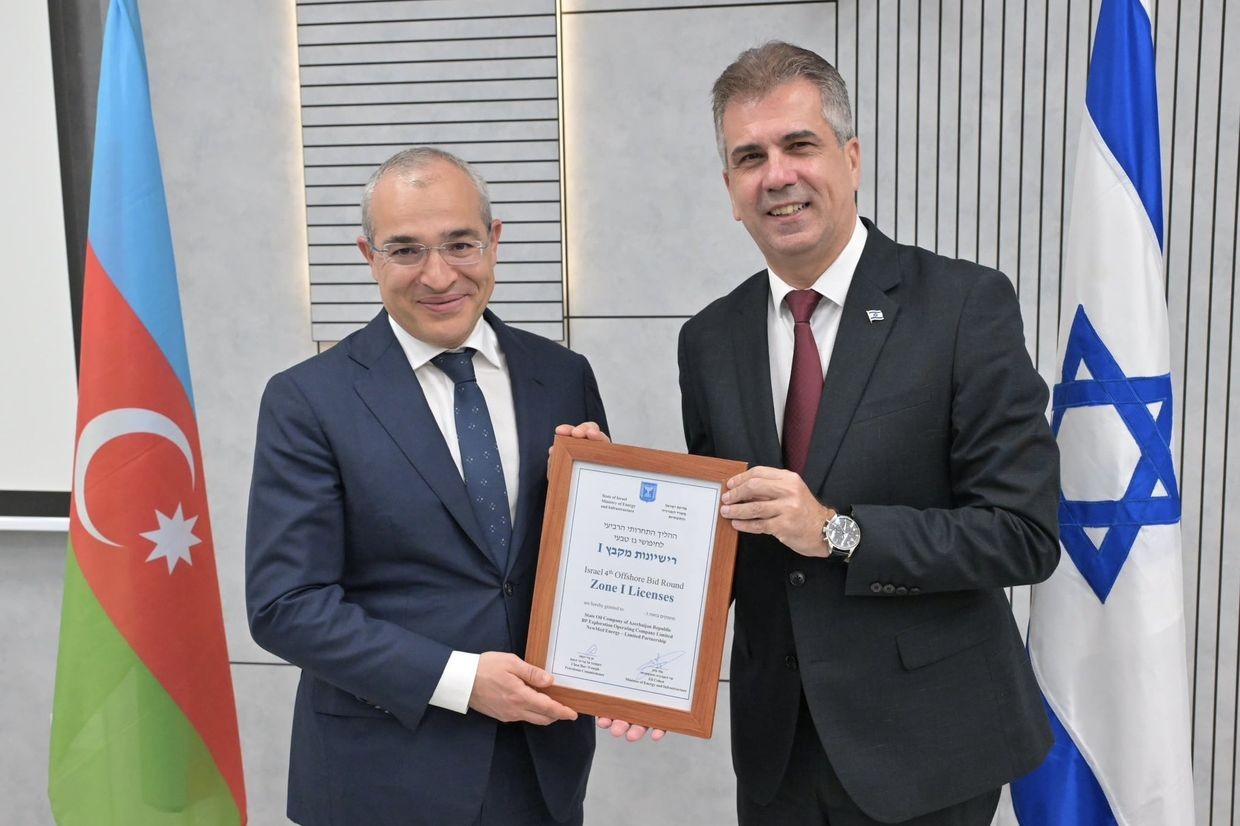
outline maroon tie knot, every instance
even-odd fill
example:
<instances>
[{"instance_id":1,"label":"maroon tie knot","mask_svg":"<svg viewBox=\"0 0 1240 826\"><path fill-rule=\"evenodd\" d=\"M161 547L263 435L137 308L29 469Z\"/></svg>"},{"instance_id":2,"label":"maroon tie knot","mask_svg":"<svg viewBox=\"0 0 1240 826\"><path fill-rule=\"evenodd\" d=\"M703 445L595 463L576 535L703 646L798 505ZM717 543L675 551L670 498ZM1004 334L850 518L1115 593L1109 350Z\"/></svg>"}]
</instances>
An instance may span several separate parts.
<instances>
[{"instance_id":1,"label":"maroon tie knot","mask_svg":"<svg viewBox=\"0 0 1240 826\"><path fill-rule=\"evenodd\" d=\"M823 295L811 289L807 290L794 290L788 293L785 298L793 317L795 323L808 323L814 310Z\"/></svg>"}]
</instances>

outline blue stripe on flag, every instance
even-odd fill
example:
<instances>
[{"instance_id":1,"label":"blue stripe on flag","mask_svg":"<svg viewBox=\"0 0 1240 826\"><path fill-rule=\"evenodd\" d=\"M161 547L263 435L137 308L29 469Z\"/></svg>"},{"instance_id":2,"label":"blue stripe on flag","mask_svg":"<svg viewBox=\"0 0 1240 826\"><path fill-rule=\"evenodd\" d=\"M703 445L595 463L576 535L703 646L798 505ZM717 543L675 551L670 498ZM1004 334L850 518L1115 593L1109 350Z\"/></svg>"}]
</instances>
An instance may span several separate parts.
<instances>
[{"instance_id":1,"label":"blue stripe on flag","mask_svg":"<svg viewBox=\"0 0 1240 826\"><path fill-rule=\"evenodd\" d=\"M160 347L193 404L172 243L150 102L147 72L136 0L116 0L106 22L105 42L111 51L102 62L94 152L88 238L100 264Z\"/></svg>"},{"instance_id":2,"label":"blue stripe on flag","mask_svg":"<svg viewBox=\"0 0 1240 826\"><path fill-rule=\"evenodd\" d=\"M1133 184L1149 217L1159 243L1163 247L1163 222L1159 130L1154 52L1150 20L1140 0L1104 0L1100 10L1094 46L1089 68L1086 95L1087 108L1104 141Z\"/></svg>"},{"instance_id":3,"label":"blue stripe on flag","mask_svg":"<svg viewBox=\"0 0 1240 826\"><path fill-rule=\"evenodd\" d=\"M1050 752L1040 767L1011 784L1012 804L1021 826L1115 826L1117 821L1091 768L1051 708L1047 704L1046 709L1055 740Z\"/></svg>"}]
</instances>

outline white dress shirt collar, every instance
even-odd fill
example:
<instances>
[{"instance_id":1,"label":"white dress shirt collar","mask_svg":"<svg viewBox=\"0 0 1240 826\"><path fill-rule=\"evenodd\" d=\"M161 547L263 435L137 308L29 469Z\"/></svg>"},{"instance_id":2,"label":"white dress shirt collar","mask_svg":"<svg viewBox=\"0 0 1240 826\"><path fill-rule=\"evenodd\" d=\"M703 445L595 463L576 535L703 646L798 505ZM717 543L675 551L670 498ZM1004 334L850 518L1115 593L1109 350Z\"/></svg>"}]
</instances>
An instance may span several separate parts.
<instances>
[{"instance_id":1,"label":"white dress shirt collar","mask_svg":"<svg viewBox=\"0 0 1240 826\"><path fill-rule=\"evenodd\" d=\"M474 349L492 365L501 369L506 369L506 362L494 330L484 317L480 317L473 330L458 350L468 347ZM403 328L389 315L389 323L411 366L415 371L447 349L419 340Z\"/></svg>"}]
</instances>

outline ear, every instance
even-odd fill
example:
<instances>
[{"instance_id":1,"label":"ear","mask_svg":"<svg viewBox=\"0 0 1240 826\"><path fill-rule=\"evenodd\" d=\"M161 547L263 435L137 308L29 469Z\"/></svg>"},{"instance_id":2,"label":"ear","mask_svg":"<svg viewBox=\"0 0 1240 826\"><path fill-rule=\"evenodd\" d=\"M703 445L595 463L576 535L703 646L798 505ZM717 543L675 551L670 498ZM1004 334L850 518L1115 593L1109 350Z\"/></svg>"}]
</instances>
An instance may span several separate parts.
<instances>
[{"instance_id":1,"label":"ear","mask_svg":"<svg viewBox=\"0 0 1240 826\"><path fill-rule=\"evenodd\" d=\"M358 236L356 240L356 244L365 259L371 268L372 277L378 282L377 267L375 259L375 254L372 249L368 240L365 236Z\"/></svg>"},{"instance_id":2,"label":"ear","mask_svg":"<svg viewBox=\"0 0 1240 826\"><path fill-rule=\"evenodd\" d=\"M845 144L844 149L846 159L849 165L853 189L854 193L858 191L860 186L862 155L860 143L858 138L855 136Z\"/></svg>"},{"instance_id":3,"label":"ear","mask_svg":"<svg viewBox=\"0 0 1240 826\"><path fill-rule=\"evenodd\" d=\"M499 246L502 232L502 221L498 219L493 219L491 223L490 234L491 242L491 248L490 252L493 257L497 254L498 246Z\"/></svg>"}]
</instances>

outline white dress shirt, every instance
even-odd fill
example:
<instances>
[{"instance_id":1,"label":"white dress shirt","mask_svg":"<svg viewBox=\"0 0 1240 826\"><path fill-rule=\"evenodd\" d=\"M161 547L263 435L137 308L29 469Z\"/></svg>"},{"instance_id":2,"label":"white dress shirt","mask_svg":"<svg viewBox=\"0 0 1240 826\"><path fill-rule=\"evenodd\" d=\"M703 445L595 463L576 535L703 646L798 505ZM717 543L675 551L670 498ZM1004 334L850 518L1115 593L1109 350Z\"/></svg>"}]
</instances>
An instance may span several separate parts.
<instances>
[{"instance_id":1,"label":"white dress shirt","mask_svg":"<svg viewBox=\"0 0 1240 826\"><path fill-rule=\"evenodd\" d=\"M515 510L519 492L519 448L511 382L506 360L493 329L481 317L463 345L476 350L473 360L477 382L486 400L501 460L510 512L510 523L515 521ZM463 474L454 413L455 383L430 361L445 350L415 338L389 316L389 322L415 374L459 472ZM430 699L430 704L462 713L467 712L480 654L453 651L436 688Z\"/></svg>"},{"instance_id":2,"label":"white dress shirt","mask_svg":"<svg viewBox=\"0 0 1240 826\"><path fill-rule=\"evenodd\" d=\"M813 311L810 321L824 377L829 365L845 300L869 233L858 218L851 238L839 255L810 287L823 296ZM784 415L794 352L794 318L784 299L794 288L781 279L775 271L768 268L770 291L767 322L770 374L775 422L781 444ZM831 389L824 387L824 395Z\"/></svg>"}]
</instances>

